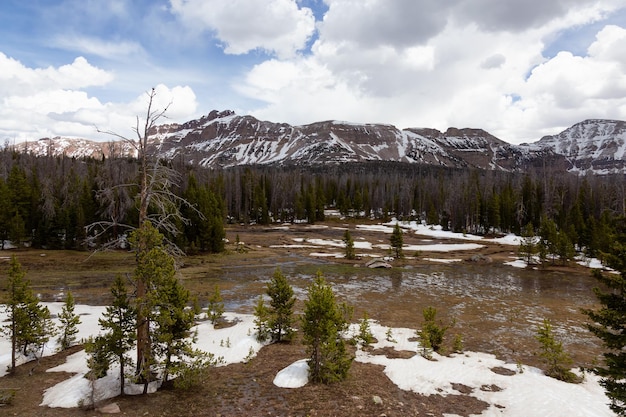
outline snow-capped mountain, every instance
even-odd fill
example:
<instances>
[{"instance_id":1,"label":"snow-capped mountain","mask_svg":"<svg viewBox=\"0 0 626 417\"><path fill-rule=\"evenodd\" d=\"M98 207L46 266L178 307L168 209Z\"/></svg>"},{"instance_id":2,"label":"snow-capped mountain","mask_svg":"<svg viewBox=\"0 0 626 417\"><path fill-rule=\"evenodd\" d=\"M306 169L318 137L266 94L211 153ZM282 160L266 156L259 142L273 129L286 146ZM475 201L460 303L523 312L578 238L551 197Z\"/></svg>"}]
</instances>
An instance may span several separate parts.
<instances>
[{"instance_id":1,"label":"snow-capped mountain","mask_svg":"<svg viewBox=\"0 0 626 417\"><path fill-rule=\"evenodd\" d=\"M123 141L117 141L101 142L84 139L61 137L58 136L53 138L43 138L33 142L25 142L15 145L15 149L22 152L31 153L40 156L66 156L72 158L95 158L125 156L136 156L136 150L131 144Z\"/></svg>"},{"instance_id":2,"label":"snow-capped mountain","mask_svg":"<svg viewBox=\"0 0 626 417\"><path fill-rule=\"evenodd\" d=\"M536 149L550 149L555 153L564 156L570 164L569 171L586 171L590 170L596 173L609 173L626 172L626 121L590 119L576 124L557 135L544 137L530 147Z\"/></svg>"},{"instance_id":3,"label":"snow-capped mountain","mask_svg":"<svg viewBox=\"0 0 626 417\"><path fill-rule=\"evenodd\" d=\"M209 167L226 167L245 164L300 164L343 163L373 161L391 161L429 164L457 168L469 167L511 170L520 169L528 165L535 153L509 144L496 138L483 130L450 128L444 133L434 129L410 129L400 130L394 126L385 124L360 124L338 121L325 121L299 126L262 121L250 116L239 116L230 111L221 112L213 111L206 117L181 125L175 124L159 126L155 135L160 154L169 158L183 158L187 162Z\"/></svg>"},{"instance_id":4,"label":"snow-capped mountain","mask_svg":"<svg viewBox=\"0 0 626 417\"><path fill-rule=\"evenodd\" d=\"M249 164L282 165L293 164L302 165L375 161L392 161L427 164L450 167L516 171L535 166L546 166L565 171L601 173L626 172L625 154L626 150L626 121L589 120L576 124L558 135L545 137L532 144L514 145L507 143L480 129L464 129L450 128L444 132L427 128L413 128L401 130L392 125L380 124L359 124L337 121L325 121L299 126L259 120L251 116L240 116L231 111L212 111L207 116L181 124L165 124L156 127L152 134L152 149L161 157L180 160L207 167L226 167ZM19 149L41 155L66 155L72 157L102 157L134 155L134 149L128 143L114 142L97 142L80 139L52 138L18 145Z\"/></svg>"}]
</instances>

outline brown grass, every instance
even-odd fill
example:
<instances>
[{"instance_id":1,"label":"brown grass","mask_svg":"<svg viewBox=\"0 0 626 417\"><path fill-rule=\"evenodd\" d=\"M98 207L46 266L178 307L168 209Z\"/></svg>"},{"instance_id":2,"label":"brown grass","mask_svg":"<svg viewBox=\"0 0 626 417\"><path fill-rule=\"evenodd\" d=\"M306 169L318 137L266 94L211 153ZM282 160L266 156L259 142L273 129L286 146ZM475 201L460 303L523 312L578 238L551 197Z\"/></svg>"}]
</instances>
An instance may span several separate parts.
<instances>
[{"instance_id":1,"label":"brown grass","mask_svg":"<svg viewBox=\"0 0 626 417\"><path fill-rule=\"evenodd\" d=\"M263 348L255 358L246 364L236 364L211 369L202 385L191 391L180 391L168 386L151 395L115 398L125 416L355 416L440 416L447 414L466 416L483 412L488 405L470 396L463 386L457 387L458 395L444 397L439 395L423 396L400 389L387 378L380 366L354 362L346 381L331 385L310 385L297 389L278 388L271 383L277 372L291 363L306 356L303 346L297 340L290 344L276 344ZM311 229L305 226L295 227L288 234L275 228L230 226L226 234L232 243L237 233L246 246L246 252L237 253L230 244L226 254L193 256L182 259L181 277L193 294L208 295L219 280L221 270L244 267L253 269L273 267L289 262L312 274L322 264L336 269L349 271L356 262L337 259L313 259L308 256L309 250L269 248L270 244L291 244L294 237L311 238L341 239L343 232L332 227L325 229ZM36 291L44 301L60 301L58 294L71 289L78 303L100 305L109 302L109 287L116 274L132 273L134 257L125 251L90 254L85 252L18 250L4 252L3 256L17 255ZM32 376L27 376L33 364L22 365L14 375L0 378L0 388L17 388L14 405L0 407L0 415L25 417L36 416L97 416L95 411L52 409L40 406L43 391L70 376L63 373L45 373L46 369L62 363L67 355L79 348L44 358ZM456 253L436 253L436 258L466 258L477 253L499 262L508 259L517 249L502 245L489 245L479 251ZM6 273L9 262L5 260L0 261L0 300L6 296ZM380 234L359 231L358 236L369 240L387 242L388 237ZM418 268L430 263L419 258L402 261L397 265ZM389 357L409 357L415 353L386 349L379 352ZM553 267L564 274L573 273L581 274L582 266ZM421 237L405 234L405 244L421 243ZM524 342L516 335L514 348L533 349L519 343L533 344L534 340ZM221 291L229 291L234 283L220 282ZM375 404L374 396L380 397L382 404ZM406 314L399 308L394 314ZM394 325L393 317L388 317L390 325ZM484 390L497 390L494 385ZM334 223L329 226L342 226Z\"/></svg>"}]
</instances>

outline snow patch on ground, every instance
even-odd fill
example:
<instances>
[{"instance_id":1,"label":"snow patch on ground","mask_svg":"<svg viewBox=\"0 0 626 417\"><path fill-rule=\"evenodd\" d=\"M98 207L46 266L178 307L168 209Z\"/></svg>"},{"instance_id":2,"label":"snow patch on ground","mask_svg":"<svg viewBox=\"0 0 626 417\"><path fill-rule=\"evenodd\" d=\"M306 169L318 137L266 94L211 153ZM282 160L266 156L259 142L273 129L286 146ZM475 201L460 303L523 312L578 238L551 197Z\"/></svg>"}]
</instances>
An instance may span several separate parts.
<instances>
[{"instance_id":1,"label":"snow patch on ground","mask_svg":"<svg viewBox=\"0 0 626 417\"><path fill-rule=\"evenodd\" d=\"M491 405L481 416L533 417L565 415L569 417L614 416L607 405L608 401L596 376L587 373L582 384L569 384L544 376L540 369L506 363L489 354L474 352L453 355L446 357L433 354L433 360L427 360L418 354L419 346L414 340L416 333L414 329L386 327L370 320L371 331L378 341L372 345L374 349L390 347L396 350L415 352L414 356L408 359L394 359L358 349L355 361L383 365L385 374L400 388L424 395L448 395L459 394L452 384L462 384L471 388L470 395ZM256 340L254 329L254 315L226 313L225 317L232 325L228 327L215 329L209 321L199 323L196 327L199 335L195 347L222 358L224 364L248 361L264 346ZM69 372L75 375L45 391L41 406L73 408L89 398L91 390L88 380L83 377L87 371L85 351L80 351L67 357L67 362L47 372ZM273 382L279 387L296 388L306 385L308 381L308 368L306 360L302 359L278 372ZM97 320L105 309L100 306L76 305L76 311L84 322L79 327L79 339L99 333ZM95 386L98 401L119 395L120 383L117 377L118 369L114 366L105 378L97 380ZM5 337L0 342L0 370L4 372L10 360L10 346ZM144 387L127 383L127 393L140 393ZM64 303L44 303L56 315ZM491 370L497 366L512 371L514 375L501 375ZM47 355L54 353L57 344L52 341L45 351ZM358 334L360 324L352 324L350 328L351 335ZM0 321L6 320L6 312L1 308ZM153 392L157 386L150 386Z\"/></svg>"},{"instance_id":2,"label":"snow patch on ground","mask_svg":"<svg viewBox=\"0 0 626 417\"><path fill-rule=\"evenodd\" d=\"M401 389L415 392L421 395L460 395L455 388L459 383L469 388L469 395L489 404L488 408L479 416L536 417L552 416L589 417L615 416L607 404L607 399L597 377L586 373L582 384L569 384L546 376L537 368L506 363L489 354L476 352L468 352L443 356L433 353L430 361L419 354L419 343L408 340L415 337L416 333L414 329L384 327L374 321L370 321L370 328L377 342L372 345L373 350L357 350L355 361L383 366L385 374ZM278 387L293 388L304 386L308 381L306 360L300 360L278 372L274 382ZM371 352L384 347L390 347L398 351L416 352L410 359L392 359ZM359 333L359 324L350 325L351 336ZM496 367L508 370L510 375L495 372Z\"/></svg>"},{"instance_id":3,"label":"snow patch on ground","mask_svg":"<svg viewBox=\"0 0 626 417\"><path fill-rule=\"evenodd\" d=\"M274 385L284 388L299 388L305 386L308 382L308 376L309 368L307 359L302 359L295 362L278 372L273 381Z\"/></svg>"}]
</instances>

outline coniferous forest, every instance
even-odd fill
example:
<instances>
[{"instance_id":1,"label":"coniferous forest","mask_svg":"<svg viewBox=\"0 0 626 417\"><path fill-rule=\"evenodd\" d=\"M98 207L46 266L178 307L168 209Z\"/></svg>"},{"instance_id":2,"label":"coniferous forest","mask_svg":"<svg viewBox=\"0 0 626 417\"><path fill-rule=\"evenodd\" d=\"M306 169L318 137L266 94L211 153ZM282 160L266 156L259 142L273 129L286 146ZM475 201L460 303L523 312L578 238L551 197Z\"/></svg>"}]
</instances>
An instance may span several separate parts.
<instances>
[{"instance_id":1,"label":"coniferous forest","mask_svg":"<svg viewBox=\"0 0 626 417\"><path fill-rule=\"evenodd\" d=\"M314 166L245 166L215 171L174 161L160 161L179 174L179 181L169 185L171 191L190 205L178 207L188 222L177 224L178 232L166 237L189 253L223 251L224 224L231 223L269 224L273 222L324 221L324 209L335 209L348 216L386 221L394 217L403 220L417 220L440 225L445 229L476 234L510 233L523 234L532 232L554 242L554 253L566 257L576 249L595 256L608 248L613 221L626 213L626 181L623 175L607 176L579 176L545 168L522 173L452 169L425 165L379 162ZM0 151L0 240L38 248L87 250L117 239L138 223L137 190L139 163L131 158L75 159L64 157L43 157L20 153L6 147ZM97 229L98 222L112 220L114 225L103 232Z\"/></svg>"}]
</instances>

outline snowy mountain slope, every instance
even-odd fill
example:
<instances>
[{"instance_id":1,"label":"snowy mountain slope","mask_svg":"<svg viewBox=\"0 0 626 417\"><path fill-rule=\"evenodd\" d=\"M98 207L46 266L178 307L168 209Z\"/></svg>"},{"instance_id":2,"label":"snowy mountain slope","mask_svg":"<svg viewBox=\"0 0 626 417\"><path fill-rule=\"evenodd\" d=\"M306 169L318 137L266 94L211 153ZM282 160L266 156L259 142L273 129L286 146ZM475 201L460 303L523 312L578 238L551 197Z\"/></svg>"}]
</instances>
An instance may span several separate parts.
<instances>
[{"instance_id":1,"label":"snowy mountain slope","mask_svg":"<svg viewBox=\"0 0 626 417\"><path fill-rule=\"evenodd\" d=\"M169 158L184 157L186 161L212 167L218 166L225 167L244 164L301 164L341 163L371 161L392 161L414 163L422 163L459 168L468 167L511 170L521 168L528 158L525 153L480 129L449 129L444 133L431 129L412 129L400 130L394 126L382 124L358 124L336 121L324 121L301 126L293 126L257 120L250 116L237 116L228 111L223 113L212 112L189 132L185 126L171 125L167 128L161 127L159 132L161 151Z\"/></svg>"},{"instance_id":2,"label":"snowy mountain slope","mask_svg":"<svg viewBox=\"0 0 626 417\"><path fill-rule=\"evenodd\" d=\"M544 137L534 144L529 145L534 148L551 149L556 153L565 156L570 164L570 171L585 171L590 170L597 173L609 173L626 172L625 158L626 154L626 121L589 119L576 124L557 135Z\"/></svg>"},{"instance_id":3,"label":"snowy mountain slope","mask_svg":"<svg viewBox=\"0 0 626 417\"><path fill-rule=\"evenodd\" d=\"M413 128L402 130L388 124L359 124L337 121L323 121L301 126L259 120L251 116L240 116L231 111L214 111L205 116L182 124L167 124L156 127L152 133L152 150L162 157L210 167L226 167L250 164L293 164L302 165L375 161L391 161L426 164L458 168L475 168L493 170L519 171L534 167L550 167L557 170L606 174L618 172L626 173L626 121L589 120L576 124L558 135L545 137L533 144L511 145L480 129L464 129L450 128L443 132L427 128ZM96 142L80 139L52 138L18 145L19 149L39 155L66 155L72 157L108 157L112 155L134 155L132 147L126 143Z\"/></svg>"}]
</instances>

